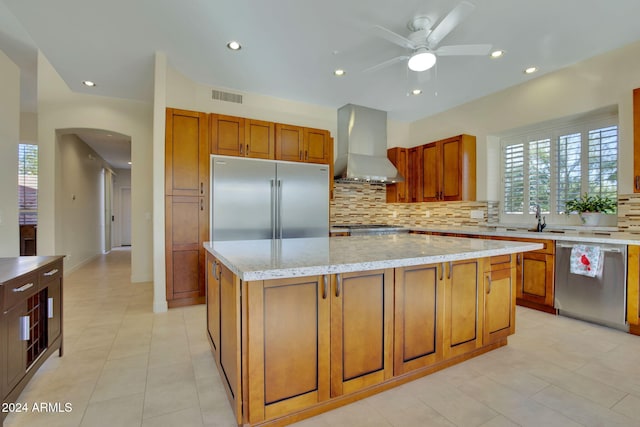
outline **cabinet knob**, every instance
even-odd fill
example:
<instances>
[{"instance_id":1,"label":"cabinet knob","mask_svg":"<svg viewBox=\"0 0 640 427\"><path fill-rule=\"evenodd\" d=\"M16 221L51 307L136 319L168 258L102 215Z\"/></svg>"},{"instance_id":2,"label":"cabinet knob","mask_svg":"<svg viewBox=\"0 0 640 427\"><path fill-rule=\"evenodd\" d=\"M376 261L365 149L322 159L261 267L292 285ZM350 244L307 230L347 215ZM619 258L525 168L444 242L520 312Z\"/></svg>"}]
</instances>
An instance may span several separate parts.
<instances>
[{"instance_id":1,"label":"cabinet knob","mask_svg":"<svg viewBox=\"0 0 640 427\"><path fill-rule=\"evenodd\" d=\"M323 294L322 298L325 299L327 298L328 284L328 277L325 273L325 275L323 275Z\"/></svg>"},{"instance_id":2,"label":"cabinet knob","mask_svg":"<svg viewBox=\"0 0 640 427\"><path fill-rule=\"evenodd\" d=\"M243 153L244 145L242 144L240 144L239 148L239 152L242 156Z\"/></svg>"},{"instance_id":3,"label":"cabinet knob","mask_svg":"<svg viewBox=\"0 0 640 427\"><path fill-rule=\"evenodd\" d=\"M200 184L200 193L203 194L204 194L204 184L202 181Z\"/></svg>"},{"instance_id":4,"label":"cabinet knob","mask_svg":"<svg viewBox=\"0 0 640 427\"><path fill-rule=\"evenodd\" d=\"M203 211L204 211L204 199L202 198L200 198L200 210Z\"/></svg>"},{"instance_id":5,"label":"cabinet knob","mask_svg":"<svg viewBox=\"0 0 640 427\"><path fill-rule=\"evenodd\" d=\"M636 190L640 190L640 176L635 176L635 188Z\"/></svg>"},{"instance_id":6,"label":"cabinet knob","mask_svg":"<svg viewBox=\"0 0 640 427\"><path fill-rule=\"evenodd\" d=\"M443 262L441 265L440 276L439 280L442 281L444 277L444 273L445 265Z\"/></svg>"},{"instance_id":7,"label":"cabinet knob","mask_svg":"<svg viewBox=\"0 0 640 427\"><path fill-rule=\"evenodd\" d=\"M50 297L48 298L47 317L50 319L54 318L54 298Z\"/></svg>"},{"instance_id":8,"label":"cabinet knob","mask_svg":"<svg viewBox=\"0 0 640 427\"><path fill-rule=\"evenodd\" d=\"M338 274L337 277L336 291L335 296L338 297L340 296L341 289L342 283L342 278L340 274Z\"/></svg>"},{"instance_id":9,"label":"cabinet knob","mask_svg":"<svg viewBox=\"0 0 640 427\"><path fill-rule=\"evenodd\" d=\"M33 287L34 285L34 283L30 282L18 288L15 288L11 291L16 292L23 292Z\"/></svg>"},{"instance_id":10,"label":"cabinet knob","mask_svg":"<svg viewBox=\"0 0 640 427\"><path fill-rule=\"evenodd\" d=\"M486 294L490 294L491 290L492 283L491 279L491 275L489 274L487 274L487 278L488 286L486 293Z\"/></svg>"}]
</instances>

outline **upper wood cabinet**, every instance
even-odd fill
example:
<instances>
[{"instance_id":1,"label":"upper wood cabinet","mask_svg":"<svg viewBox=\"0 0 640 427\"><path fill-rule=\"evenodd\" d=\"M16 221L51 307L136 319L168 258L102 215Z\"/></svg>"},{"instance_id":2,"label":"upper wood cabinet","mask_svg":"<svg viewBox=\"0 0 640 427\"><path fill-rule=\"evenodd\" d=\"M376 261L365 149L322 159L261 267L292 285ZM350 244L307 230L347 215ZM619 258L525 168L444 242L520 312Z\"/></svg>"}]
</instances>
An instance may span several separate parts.
<instances>
[{"instance_id":1,"label":"upper wood cabinet","mask_svg":"<svg viewBox=\"0 0 640 427\"><path fill-rule=\"evenodd\" d=\"M476 200L476 137L465 134L407 149L395 147L388 150L388 158L400 169L406 163L406 171L399 171L405 178L404 188L400 194L402 184L387 186L387 202L404 202L463 201Z\"/></svg>"},{"instance_id":2,"label":"upper wood cabinet","mask_svg":"<svg viewBox=\"0 0 640 427\"><path fill-rule=\"evenodd\" d=\"M319 129L308 128L283 124L276 124L276 160L296 161L312 163L328 164L332 162L331 156L332 150L332 139L328 131Z\"/></svg>"},{"instance_id":3,"label":"upper wood cabinet","mask_svg":"<svg viewBox=\"0 0 640 427\"><path fill-rule=\"evenodd\" d=\"M248 119L245 122L245 144L244 155L252 158L275 159L275 124L272 122ZM242 156L242 149L240 154Z\"/></svg>"},{"instance_id":4,"label":"upper wood cabinet","mask_svg":"<svg viewBox=\"0 0 640 427\"><path fill-rule=\"evenodd\" d=\"M633 113L634 123L633 127L634 131L634 180L633 189L634 193L640 192L640 88L638 88L633 90Z\"/></svg>"},{"instance_id":5,"label":"upper wood cabinet","mask_svg":"<svg viewBox=\"0 0 640 427\"><path fill-rule=\"evenodd\" d=\"M210 153L213 154L236 156L244 155L245 151L245 119L240 117L229 116L214 114L209 114L210 123L211 143Z\"/></svg>"},{"instance_id":6,"label":"upper wood cabinet","mask_svg":"<svg viewBox=\"0 0 640 427\"><path fill-rule=\"evenodd\" d=\"M207 114L198 112L168 108L166 112L165 157L165 194L176 196L204 196L208 194L209 155L207 131L208 127Z\"/></svg>"},{"instance_id":7,"label":"upper wood cabinet","mask_svg":"<svg viewBox=\"0 0 640 427\"><path fill-rule=\"evenodd\" d=\"M423 147L422 201L452 201L475 200L476 194L476 137L468 135L460 135L454 137L428 144Z\"/></svg>"},{"instance_id":8,"label":"upper wood cabinet","mask_svg":"<svg viewBox=\"0 0 640 427\"><path fill-rule=\"evenodd\" d=\"M408 184L409 179L408 174L408 151L406 148L398 147L387 149L387 156L392 163L397 169L399 173L406 181L393 184L388 184L386 187L386 201L389 203L405 203L409 201Z\"/></svg>"}]
</instances>

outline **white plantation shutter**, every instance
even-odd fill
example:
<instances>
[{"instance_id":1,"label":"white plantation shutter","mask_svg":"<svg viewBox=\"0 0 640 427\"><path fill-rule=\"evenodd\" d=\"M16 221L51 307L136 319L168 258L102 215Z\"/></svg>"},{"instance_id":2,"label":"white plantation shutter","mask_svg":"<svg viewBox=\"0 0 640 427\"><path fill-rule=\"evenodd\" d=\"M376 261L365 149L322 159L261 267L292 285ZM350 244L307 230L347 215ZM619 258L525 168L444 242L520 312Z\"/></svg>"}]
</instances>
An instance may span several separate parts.
<instances>
[{"instance_id":1,"label":"white plantation shutter","mask_svg":"<svg viewBox=\"0 0 640 427\"><path fill-rule=\"evenodd\" d=\"M528 146L529 155L528 158L528 172L529 202L529 213L535 212L535 204L539 205L543 213L550 213L550 200L551 188L550 184L551 170L551 139L543 139L541 140L529 141Z\"/></svg>"},{"instance_id":2,"label":"white plantation shutter","mask_svg":"<svg viewBox=\"0 0 640 427\"><path fill-rule=\"evenodd\" d=\"M18 144L18 195L19 217L19 224L37 224L37 200L38 178L38 146L31 144Z\"/></svg>"},{"instance_id":3,"label":"white plantation shutter","mask_svg":"<svg viewBox=\"0 0 640 427\"><path fill-rule=\"evenodd\" d=\"M524 144L520 143L506 146L504 150L504 212L510 214L523 213L524 200L523 196L524 176Z\"/></svg>"},{"instance_id":4,"label":"white plantation shutter","mask_svg":"<svg viewBox=\"0 0 640 427\"><path fill-rule=\"evenodd\" d=\"M558 213L564 213L566 201L580 196L582 183L581 164L581 143L582 139L580 133L571 133L573 134L563 135L558 138L557 153L557 187L556 200Z\"/></svg>"},{"instance_id":5,"label":"white plantation shutter","mask_svg":"<svg viewBox=\"0 0 640 427\"><path fill-rule=\"evenodd\" d=\"M512 134L501 139L502 151L502 219L525 215L532 215L535 211L535 204L540 205L541 211L549 218L561 222L566 221L567 217L563 215L566 201L578 197L585 192L591 195L599 194L617 199L618 163L618 140L617 111L606 109L581 117L580 119L570 118L533 126L528 130L524 130L517 134Z\"/></svg>"}]
</instances>

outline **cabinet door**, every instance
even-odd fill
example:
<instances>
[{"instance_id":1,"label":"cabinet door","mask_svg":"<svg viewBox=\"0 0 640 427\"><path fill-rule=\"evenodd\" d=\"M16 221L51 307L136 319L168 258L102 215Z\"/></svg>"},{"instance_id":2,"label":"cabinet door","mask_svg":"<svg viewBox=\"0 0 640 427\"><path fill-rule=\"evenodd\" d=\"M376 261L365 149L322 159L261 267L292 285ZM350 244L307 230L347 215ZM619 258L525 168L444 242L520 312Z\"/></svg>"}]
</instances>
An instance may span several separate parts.
<instances>
[{"instance_id":1,"label":"cabinet door","mask_svg":"<svg viewBox=\"0 0 640 427\"><path fill-rule=\"evenodd\" d=\"M276 417L329 399L329 342L330 312L328 276L311 276L307 277L273 280L249 284L249 330L250 337L249 349L256 349L249 357L252 362L248 370L256 373L255 378L249 378L250 384L249 411L252 423Z\"/></svg>"},{"instance_id":2,"label":"cabinet door","mask_svg":"<svg viewBox=\"0 0 640 427\"><path fill-rule=\"evenodd\" d=\"M168 196L165 203L166 209L165 215L166 229L166 265L167 297L170 307L204 302L205 288L205 253L202 243L208 239L208 206L204 197L184 197Z\"/></svg>"},{"instance_id":3,"label":"cabinet door","mask_svg":"<svg viewBox=\"0 0 640 427\"><path fill-rule=\"evenodd\" d=\"M303 161L304 147L304 128L300 127L283 124L275 124L276 146L276 160L297 161Z\"/></svg>"},{"instance_id":4,"label":"cabinet door","mask_svg":"<svg viewBox=\"0 0 640 427\"><path fill-rule=\"evenodd\" d=\"M245 137L245 119L240 117L211 114L210 119L211 145L211 154L235 156L246 156Z\"/></svg>"},{"instance_id":5,"label":"cabinet door","mask_svg":"<svg viewBox=\"0 0 640 427\"><path fill-rule=\"evenodd\" d=\"M415 147L408 150L408 161L409 165L408 169L408 190L409 202L418 202L422 201L422 147Z\"/></svg>"},{"instance_id":6,"label":"cabinet door","mask_svg":"<svg viewBox=\"0 0 640 427\"><path fill-rule=\"evenodd\" d=\"M48 319L47 323L48 333L48 346L56 339L61 335L62 322L62 277L61 275L47 284L47 315Z\"/></svg>"},{"instance_id":7,"label":"cabinet door","mask_svg":"<svg viewBox=\"0 0 640 427\"><path fill-rule=\"evenodd\" d=\"M634 179L633 188L634 193L640 192L640 88L638 88L633 90L633 113L634 145Z\"/></svg>"},{"instance_id":8,"label":"cabinet door","mask_svg":"<svg viewBox=\"0 0 640 427\"><path fill-rule=\"evenodd\" d=\"M233 409L239 425L241 423L242 405L241 376L240 315L240 281L225 265L220 265L220 346L219 350L220 358L220 367L224 376L223 382L233 402Z\"/></svg>"},{"instance_id":9,"label":"cabinet door","mask_svg":"<svg viewBox=\"0 0 640 427\"><path fill-rule=\"evenodd\" d=\"M422 149L422 165L421 169L422 173L421 178L421 201L436 201L440 199L440 182L439 173L441 168L438 144L434 143L426 145Z\"/></svg>"},{"instance_id":10,"label":"cabinet door","mask_svg":"<svg viewBox=\"0 0 640 427\"><path fill-rule=\"evenodd\" d=\"M524 252L518 264L518 273L517 299L532 302L546 306L552 309L554 302L553 282L554 278L554 256L547 254L535 252Z\"/></svg>"},{"instance_id":11,"label":"cabinet door","mask_svg":"<svg viewBox=\"0 0 640 427\"><path fill-rule=\"evenodd\" d=\"M271 122L252 120L247 119L245 123L245 152L246 156L254 158L271 159L275 159L275 125Z\"/></svg>"},{"instance_id":12,"label":"cabinet door","mask_svg":"<svg viewBox=\"0 0 640 427\"><path fill-rule=\"evenodd\" d=\"M303 159L305 162L312 163L328 164L333 160L329 158L333 148L329 146L331 139L329 133L325 130L306 128L304 130L304 148Z\"/></svg>"},{"instance_id":13,"label":"cabinet door","mask_svg":"<svg viewBox=\"0 0 640 427\"><path fill-rule=\"evenodd\" d=\"M515 268L510 268L486 272L484 287L485 293L484 298L485 302L484 307L483 344L486 345L503 339L515 332Z\"/></svg>"},{"instance_id":14,"label":"cabinet door","mask_svg":"<svg viewBox=\"0 0 640 427\"><path fill-rule=\"evenodd\" d=\"M397 169L399 173L406 181L393 184L388 184L386 187L387 203L404 203L408 202L408 182L409 178L407 173L408 169L408 152L407 148L395 147L387 150L387 154L390 161Z\"/></svg>"},{"instance_id":15,"label":"cabinet door","mask_svg":"<svg viewBox=\"0 0 640 427\"><path fill-rule=\"evenodd\" d=\"M462 184L461 161L461 144L459 139L443 141L440 145L440 153L441 157L439 165L440 169L439 180L440 178L440 200L452 201L457 200L462 200L461 189Z\"/></svg>"},{"instance_id":16,"label":"cabinet door","mask_svg":"<svg viewBox=\"0 0 640 427\"><path fill-rule=\"evenodd\" d=\"M4 313L2 325L4 329L2 346L3 360L2 374L3 389L6 394L12 390L24 376L26 369L26 363L27 341L23 339L28 327L22 320L26 315L27 311L26 302L19 303L11 309Z\"/></svg>"},{"instance_id":17,"label":"cabinet door","mask_svg":"<svg viewBox=\"0 0 640 427\"><path fill-rule=\"evenodd\" d=\"M442 271L442 264L395 268L395 305L394 328L394 375L399 375L415 369L430 365L442 359L442 322L441 317L444 312L444 307Z\"/></svg>"},{"instance_id":18,"label":"cabinet door","mask_svg":"<svg viewBox=\"0 0 640 427\"><path fill-rule=\"evenodd\" d=\"M453 357L474 350L482 345L482 327L481 322L483 317L481 272L485 269L481 268L483 260L475 259L445 263L446 270L445 277L445 313L444 340L444 353L445 358Z\"/></svg>"},{"instance_id":19,"label":"cabinet door","mask_svg":"<svg viewBox=\"0 0 640 427\"><path fill-rule=\"evenodd\" d=\"M627 285L627 320L630 325L631 333L640 334L640 246L632 245L628 245L628 252Z\"/></svg>"},{"instance_id":20,"label":"cabinet door","mask_svg":"<svg viewBox=\"0 0 640 427\"><path fill-rule=\"evenodd\" d=\"M219 265L216 259L209 255L207 258L206 295L207 317L207 329L210 341L212 346L215 359L219 364L220 329L220 272Z\"/></svg>"},{"instance_id":21,"label":"cabinet door","mask_svg":"<svg viewBox=\"0 0 640 427\"><path fill-rule=\"evenodd\" d=\"M209 154L207 130L208 126L206 114L197 112L167 108L166 113L165 156L165 195L188 196L202 196L208 194L208 176Z\"/></svg>"},{"instance_id":22,"label":"cabinet door","mask_svg":"<svg viewBox=\"0 0 640 427\"><path fill-rule=\"evenodd\" d=\"M334 397L349 393L379 383L392 376L393 288L393 269L339 274L333 277L333 290L331 298L331 396Z\"/></svg>"}]
</instances>

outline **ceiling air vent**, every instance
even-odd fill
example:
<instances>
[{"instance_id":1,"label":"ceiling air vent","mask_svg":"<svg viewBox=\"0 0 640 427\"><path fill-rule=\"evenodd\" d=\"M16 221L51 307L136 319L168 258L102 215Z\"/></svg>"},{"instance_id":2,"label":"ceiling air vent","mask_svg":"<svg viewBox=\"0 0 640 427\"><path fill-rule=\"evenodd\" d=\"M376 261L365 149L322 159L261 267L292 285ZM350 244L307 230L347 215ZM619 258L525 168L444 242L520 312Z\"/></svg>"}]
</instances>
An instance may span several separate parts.
<instances>
[{"instance_id":1,"label":"ceiling air vent","mask_svg":"<svg viewBox=\"0 0 640 427\"><path fill-rule=\"evenodd\" d=\"M212 99L217 100L242 104L242 99L243 99L242 95L227 92L216 90L212 90Z\"/></svg>"}]
</instances>

